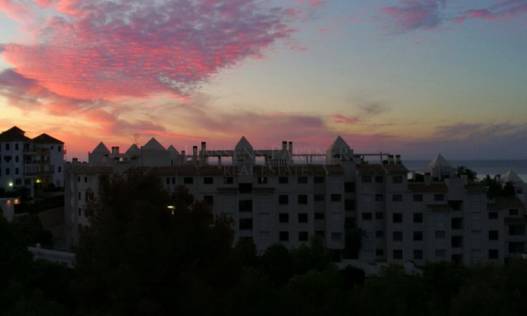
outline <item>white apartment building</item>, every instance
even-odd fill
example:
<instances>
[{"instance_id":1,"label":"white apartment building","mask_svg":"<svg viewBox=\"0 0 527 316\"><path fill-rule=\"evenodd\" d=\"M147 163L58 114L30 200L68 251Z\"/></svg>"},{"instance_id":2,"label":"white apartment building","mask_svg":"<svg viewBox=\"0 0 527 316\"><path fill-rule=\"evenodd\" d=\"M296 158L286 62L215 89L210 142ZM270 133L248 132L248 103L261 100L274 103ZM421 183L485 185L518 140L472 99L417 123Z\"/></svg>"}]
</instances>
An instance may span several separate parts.
<instances>
[{"instance_id":1,"label":"white apartment building","mask_svg":"<svg viewBox=\"0 0 527 316\"><path fill-rule=\"evenodd\" d=\"M52 186L56 188L62 188L64 185L64 143L61 141L46 134L42 134L32 139L25 136L25 132L17 127L14 127L6 131L0 133L0 194L23 193L31 197L39 187L47 187Z\"/></svg>"},{"instance_id":2,"label":"white apartment building","mask_svg":"<svg viewBox=\"0 0 527 316\"><path fill-rule=\"evenodd\" d=\"M488 200L486 188L479 183L469 183L441 154L429 164L428 172L423 175L411 175L398 156L383 154L358 154L339 136L325 154L299 154L294 152L292 142L283 142L280 149L255 149L243 136L233 150L209 150L206 143L193 147L192 153L179 152L171 145L167 150L153 138L141 148L133 144L123 155L116 146L109 150L102 142L91 152L87 163L73 162L67 166L65 184L67 234L72 244L77 242L79 229L90 224L87 202L98 197L100 176L124 172L133 168L147 168L159 176L167 191L172 192L179 186L186 186L195 198L207 201L215 214L228 214L234 221L236 238L252 238L259 252L276 243L281 243L290 248L299 246L314 236L322 237L327 247L343 257L354 257L365 263L412 263L419 265L426 262L455 261L469 265L484 262L503 262L509 257L521 255L526 251L526 209L520 193L515 197L506 197ZM360 249L352 249L356 243L352 238L358 230L360 238ZM515 188L525 184L515 183Z\"/></svg>"}]
</instances>

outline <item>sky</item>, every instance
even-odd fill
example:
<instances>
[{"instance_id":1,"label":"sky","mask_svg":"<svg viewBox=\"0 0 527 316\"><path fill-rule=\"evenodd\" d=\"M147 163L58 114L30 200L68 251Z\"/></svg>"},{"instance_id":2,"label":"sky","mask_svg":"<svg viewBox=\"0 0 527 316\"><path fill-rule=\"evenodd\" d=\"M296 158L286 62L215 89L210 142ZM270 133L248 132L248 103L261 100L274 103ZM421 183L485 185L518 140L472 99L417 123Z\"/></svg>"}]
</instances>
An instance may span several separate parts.
<instances>
[{"instance_id":1,"label":"sky","mask_svg":"<svg viewBox=\"0 0 527 316\"><path fill-rule=\"evenodd\" d=\"M153 137L182 151L207 140L209 148L232 148L243 135L256 147L279 147L283 140L293 141L297 152L323 152L339 134L359 153L386 152L401 154L407 159L428 159L440 152L452 159L527 159L527 0L150 0L0 0L0 131L16 125L32 136L46 132L66 142L67 157L83 158L102 140L109 146L118 145L125 149L133 143L143 144Z\"/></svg>"}]
</instances>

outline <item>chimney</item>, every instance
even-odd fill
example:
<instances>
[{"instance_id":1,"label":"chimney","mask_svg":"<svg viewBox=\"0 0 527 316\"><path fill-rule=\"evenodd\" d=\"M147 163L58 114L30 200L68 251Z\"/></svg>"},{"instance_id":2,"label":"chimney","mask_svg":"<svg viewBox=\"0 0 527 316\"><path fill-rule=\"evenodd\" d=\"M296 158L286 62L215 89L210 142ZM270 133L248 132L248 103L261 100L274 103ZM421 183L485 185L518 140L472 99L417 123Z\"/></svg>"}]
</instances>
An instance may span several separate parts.
<instances>
[{"instance_id":1,"label":"chimney","mask_svg":"<svg viewBox=\"0 0 527 316\"><path fill-rule=\"evenodd\" d=\"M118 157L119 155L119 148L118 146L114 146L113 148L112 146L112 156L114 157Z\"/></svg>"},{"instance_id":2,"label":"chimney","mask_svg":"<svg viewBox=\"0 0 527 316\"><path fill-rule=\"evenodd\" d=\"M201 151L204 153L206 153L206 149L207 145L206 147L206 142L201 142Z\"/></svg>"},{"instance_id":3,"label":"chimney","mask_svg":"<svg viewBox=\"0 0 527 316\"><path fill-rule=\"evenodd\" d=\"M181 151L182 162L185 163L187 161L186 152L184 149L183 151Z\"/></svg>"},{"instance_id":4,"label":"chimney","mask_svg":"<svg viewBox=\"0 0 527 316\"><path fill-rule=\"evenodd\" d=\"M289 152L292 156L293 152L293 142L290 141L289 144Z\"/></svg>"},{"instance_id":5,"label":"chimney","mask_svg":"<svg viewBox=\"0 0 527 316\"><path fill-rule=\"evenodd\" d=\"M198 146L193 146L193 159L194 161L197 160L198 152Z\"/></svg>"},{"instance_id":6,"label":"chimney","mask_svg":"<svg viewBox=\"0 0 527 316\"><path fill-rule=\"evenodd\" d=\"M287 149L287 141L282 141L282 151L286 151Z\"/></svg>"}]
</instances>

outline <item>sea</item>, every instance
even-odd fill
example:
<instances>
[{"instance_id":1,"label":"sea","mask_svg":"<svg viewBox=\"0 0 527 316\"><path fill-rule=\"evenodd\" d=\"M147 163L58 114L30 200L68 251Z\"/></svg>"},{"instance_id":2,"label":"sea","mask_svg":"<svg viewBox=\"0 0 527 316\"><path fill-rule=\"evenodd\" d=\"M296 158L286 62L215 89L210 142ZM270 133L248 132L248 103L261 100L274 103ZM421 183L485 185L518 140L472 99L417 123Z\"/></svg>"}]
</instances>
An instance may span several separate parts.
<instances>
[{"instance_id":1,"label":"sea","mask_svg":"<svg viewBox=\"0 0 527 316\"><path fill-rule=\"evenodd\" d=\"M448 162L453 166L464 166L476 172L479 178L483 178L487 175L493 176L498 175L502 175L511 170L517 173L523 180L527 182L527 160L460 160L456 161L452 160ZM423 172L431 161L419 160L405 160L404 163L409 170L419 172Z\"/></svg>"}]
</instances>

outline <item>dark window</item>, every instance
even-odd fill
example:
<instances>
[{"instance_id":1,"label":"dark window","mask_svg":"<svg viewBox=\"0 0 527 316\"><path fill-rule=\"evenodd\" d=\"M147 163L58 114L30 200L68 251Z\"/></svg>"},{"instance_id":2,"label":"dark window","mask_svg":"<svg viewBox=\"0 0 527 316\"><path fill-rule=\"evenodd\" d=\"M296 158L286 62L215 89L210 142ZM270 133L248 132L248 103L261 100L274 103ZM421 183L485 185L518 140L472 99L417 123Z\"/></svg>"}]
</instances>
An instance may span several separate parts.
<instances>
[{"instance_id":1,"label":"dark window","mask_svg":"<svg viewBox=\"0 0 527 316\"><path fill-rule=\"evenodd\" d=\"M413 231L413 241L422 241L423 239L423 232L419 231L415 231L414 233Z\"/></svg>"},{"instance_id":2,"label":"dark window","mask_svg":"<svg viewBox=\"0 0 527 316\"><path fill-rule=\"evenodd\" d=\"M384 219L384 213L382 212L376 212L375 215L376 220L380 220Z\"/></svg>"},{"instance_id":3,"label":"dark window","mask_svg":"<svg viewBox=\"0 0 527 316\"><path fill-rule=\"evenodd\" d=\"M384 250L382 249L376 249L376 255L377 257L381 257L384 256Z\"/></svg>"},{"instance_id":4,"label":"dark window","mask_svg":"<svg viewBox=\"0 0 527 316\"><path fill-rule=\"evenodd\" d=\"M260 184L267 184L268 182L268 178L266 177L258 177L257 181L259 185Z\"/></svg>"},{"instance_id":5,"label":"dark window","mask_svg":"<svg viewBox=\"0 0 527 316\"><path fill-rule=\"evenodd\" d=\"M282 184L287 184L289 179L287 178L289 177L279 177L279 183Z\"/></svg>"},{"instance_id":6,"label":"dark window","mask_svg":"<svg viewBox=\"0 0 527 316\"><path fill-rule=\"evenodd\" d=\"M452 230L453 229L463 229L463 218L452 218L451 223Z\"/></svg>"},{"instance_id":7,"label":"dark window","mask_svg":"<svg viewBox=\"0 0 527 316\"><path fill-rule=\"evenodd\" d=\"M242 212L252 212L253 210L253 201L251 200L240 200L239 203L239 211Z\"/></svg>"},{"instance_id":8,"label":"dark window","mask_svg":"<svg viewBox=\"0 0 527 316\"><path fill-rule=\"evenodd\" d=\"M282 223L289 223L289 214L287 213L280 213L279 216L279 222Z\"/></svg>"},{"instance_id":9,"label":"dark window","mask_svg":"<svg viewBox=\"0 0 527 316\"><path fill-rule=\"evenodd\" d=\"M413 222L416 223L423 223L423 213L414 213L413 216Z\"/></svg>"},{"instance_id":10,"label":"dark window","mask_svg":"<svg viewBox=\"0 0 527 316\"><path fill-rule=\"evenodd\" d=\"M413 201L418 202L422 202L423 200L423 195L421 194L414 194L413 197Z\"/></svg>"},{"instance_id":11,"label":"dark window","mask_svg":"<svg viewBox=\"0 0 527 316\"><path fill-rule=\"evenodd\" d=\"M306 195L298 195L298 204L304 205L308 204L308 196Z\"/></svg>"},{"instance_id":12,"label":"dark window","mask_svg":"<svg viewBox=\"0 0 527 316\"><path fill-rule=\"evenodd\" d=\"M445 197L444 194L434 194L434 200L437 201L444 201Z\"/></svg>"},{"instance_id":13,"label":"dark window","mask_svg":"<svg viewBox=\"0 0 527 316\"><path fill-rule=\"evenodd\" d=\"M58 173L61 173L62 172L62 168L60 165L58 168Z\"/></svg>"},{"instance_id":14,"label":"dark window","mask_svg":"<svg viewBox=\"0 0 527 316\"><path fill-rule=\"evenodd\" d=\"M325 218L325 214L320 212L316 212L314 215L315 220L324 220Z\"/></svg>"},{"instance_id":15,"label":"dark window","mask_svg":"<svg viewBox=\"0 0 527 316\"><path fill-rule=\"evenodd\" d=\"M382 194L376 194L375 197L375 201L380 202L384 201L384 195Z\"/></svg>"},{"instance_id":16,"label":"dark window","mask_svg":"<svg viewBox=\"0 0 527 316\"><path fill-rule=\"evenodd\" d=\"M287 205L289 202L289 196L287 195L279 195L279 204L282 205Z\"/></svg>"},{"instance_id":17,"label":"dark window","mask_svg":"<svg viewBox=\"0 0 527 316\"><path fill-rule=\"evenodd\" d=\"M320 202L325 200L325 196L322 194L318 194L314 195L314 201L316 202Z\"/></svg>"},{"instance_id":18,"label":"dark window","mask_svg":"<svg viewBox=\"0 0 527 316\"><path fill-rule=\"evenodd\" d=\"M510 242L509 245L509 253L512 254L519 254L524 252L525 247L525 243L523 242Z\"/></svg>"},{"instance_id":19,"label":"dark window","mask_svg":"<svg viewBox=\"0 0 527 316\"><path fill-rule=\"evenodd\" d=\"M372 177L370 176L362 176L361 179L363 183L371 183L372 181Z\"/></svg>"},{"instance_id":20,"label":"dark window","mask_svg":"<svg viewBox=\"0 0 527 316\"><path fill-rule=\"evenodd\" d=\"M510 209L509 211L509 215L512 216L518 216L519 214L519 210L517 209Z\"/></svg>"},{"instance_id":21,"label":"dark window","mask_svg":"<svg viewBox=\"0 0 527 316\"><path fill-rule=\"evenodd\" d=\"M511 224L509 227L509 235L514 236L521 236L525 235L525 225L521 224Z\"/></svg>"},{"instance_id":22,"label":"dark window","mask_svg":"<svg viewBox=\"0 0 527 316\"><path fill-rule=\"evenodd\" d=\"M376 233L376 238L383 238L384 236L384 231L380 230L377 230Z\"/></svg>"},{"instance_id":23,"label":"dark window","mask_svg":"<svg viewBox=\"0 0 527 316\"><path fill-rule=\"evenodd\" d=\"M299 213L298 216L298 222L301 223L308 223L308 214L306 213Z\"/></svg>"},{"instance_id":24,"label":"dark window","mask_svg":"<svg viewBox=\"0 0 527 316\"><path fill-rule=\"evenodd\" d=\"M15 175L18 175L19 173L19 168L15 168Z\"/></svg>"},{"instance_id":25,"label":"dark window","mask_svg":"<svg viewBox=\"0 0 527 316\"><path fill-rule=\"evenodd\" d=\"M224 184L233 184L234 182L234 178L232 177L224 177Z\"/></svg>"},{"instance_id":26,"label":"dark window","mask_svg":"<svg viewBox=\"0 0 527 316\"><path fill-rule=\"evenodd\" d=\"M491 259L498 259L499 257L499 251L496 249L489 249L488 252L488 258Z\"/></svg>"},{"instance_id":27,"label":"dark window","mask_svg":"<svg viewBox=\"0 0 527 316\"><path fill-rule=\"evenodd\" d=\"M393 213L393 223L402 223L403 219L403 214L401 213Z\"/></svg>"},{"instance_id":28,"label":"dark window","mask_svg":"<svg viewBox=\"0 0 527 316\"><path fill-rule=\"evenodd\" d=\"M400 176L393 176L392 181L395 184L399 184L403 183L403 177L399 175Z\"/></svg>"},{"instance_id":29,"label":"dark window","mask_svg":"<svg viewBox=\"0 0 527 316\"><path fill-rule=\"evenodd\" d=\"M279 231L279 240L282 241L289 241L289 232L285 231L281 231L280 233Z\"/></svg>"},{"instance_id":30,"label":"dark window","mask_svg":"<svg viewBox=\"0 0 527 316\"><path fill-rule=\"evenodd\" d=\"M308 182L308 177L304 176L300 176L302 177L298 177L298 183L301 184L307 184Z\"/></svg>"},{"instance_id":31,"label":"dark window","mask_svg":"<svg viewBox=\"0 0 527 316\"><path fill-rule=\"evenodd\" d=\"M10 168L6 168L5 171L5 175L10 175Z\"/></svg>"},{"instance_id":32,"label":"dark window","mask_svg":"<svg viewBox=\"0 0 527 316\"><path fill-rule=\"evenodd\" d=\"M423 251L418 249L417 249L413 251L415 261L416 260L422 260L423 258Z\"/></svg>"},{"instance_id":33,"label":"dark window","mask_svg":"<svg viewBox=\"0 0 527 316\"><path fill-rule=\"evenodd\" d=\"M361 214L362 218L362 220L372 220L372 213L368 213L370 212L366 213L363 213Z\"/></svg>"},{"instance_id":34,"label":"dark window","mask_svg":"<svg viewBox=\"0 0 527 316\"><path fill-rule=\"evenodd\" d=\"M351 211L355 210L355 200L351 199L346 199L345 202L345 210L347 211Z\"/></svg>"},{"instance_id":35,"label":"dark window","mask_svg":"<svg viewBox=\"0 0 527 316\"><path fill-rule=\"evenodd\" d=\"M341 194L331 194L331 201L334 202L340 202L342 198Z\"/></svg>"},{"instance_id":36,"label":"dark window","mask_svg":"<svg viewBox=\"0 0 527 316\"><path fill-rule=\"evenodd\" d=\"M213 196L207 195L208 196L204 196L204 201L207 205L212 206L214 202Z\"/></svg>"},{"instance_id":37,"label":"dark window","mask_svg":"<svg viewBox=\"0 0 527 316\"><path fill-rule=\"evenodd\" d=\"M10 150L10 145L8 142L6 145L5 143L5 148L6 150Z\"/></svg>"},{"instance_id":38,"label":"dark window","mask_svg":"<svg viewBox=\"0 0 527 316\"><path fill-rule=\"evenodd\" d=\"M402 259L403 257L403 251L400 249L397 249L393 250L393 259L398 260Z\"/></svg>"},{"instance_id":39,"label":"dark window","mask_svg":"<svg viewBox=\"0 0 527 316\"><path fill-rule=\"evenodd\" d=\"M497 230L493 230L488 232L488 236L489 240L498 240L499 238L499 232Z\"/></svg>"},{"instance_id":40,"label":"dark window","mask_svg":"<svg viewBox=\"0 0 527 316\"><path fill-rule=\"evenodd\" d=\"M60 146L58 146L57 149L58 152L61 152L62 151L62 147Z\"/></svg>"},{"instance_id":41,"label":"dark window","mask_svg":"<svg viewBox=\"0 0 527 316\"><path fill-rule=\"evenodd\" d=\"M15 150L18 151L19 149L19 144L17 143L15 143Z\"/></svg>"},{"instance_id":42,"label":"dark window","mask_svg":"<svg viewBox=\"0 0 527 316\"><path fill-rule=\"evenodd\" d=\"M342 233L338 232L332 232L331 235L331 240L334 241L341 241L342 239Z\"/></svg>"},{"instance_id":43,"label":"dark window","mask_svg":"<svg viewBox=\"0 0 527 316\"><path fill-rule=\"evenodd\" d=\"M488 215L488 219L494 220L492 219L498 219L498 213L496 212L489 212Z\"/></svg>"},{"instance_id":44,"label":"dark window","mask_svg":"<svg viewBox=\"0 0 527 316\"><path fill-rule=\"evenodd\" d=\"M356 189L355 183L353 182L345 182L344 187L346 193L354 193Z\"/></svg>"},{"instance_id":45,"label":"dark window","mask_svg":"<svg viewBox=\"0 0 527 316\"><path fill-rule=\"evenodd\" d=\"M325 238L325 231L317 230L316 232L315 230L315 235L320 238Z\"/></svg>"},{"instance_id":46,"label":"dark window","mask_svg":"<svg viewBox=\"0 0 527 316\"><path fill-rule=\"evenodd\" d=\"M456 264L461 264L463 259L463 255L459 254L455 254L451 256L452 262Z\"/></svg>"},{"instance_id":47,"label":"dark window","mask_svg":"<svg viewBox=\"0 0 527 316\"><path fill-rule=\"evenodd\" d=\"M402 241L403 239L403 233L400 231L396 231L394 232L393 233L393 241Z\"/></svg>"},{"instance_id":48,"label":"dark window","mask_svg":"<svg viewBox=\"0 0 527 316\"><path fill-rule=\"evenodd\" d=\"M323 183L325 182L325 178L321 176L318 176L314 177L314 183L319 184Z\"/></svg>"},{"instance_id":49,"label":"dark window","mask_svg":"<svg viewBox=\"0 0 527 316\"><path fill-rule=\"evenodd\" d=\"M392 201L397 202L401 202L403 199L402 195L400 194L396 194L392 195Z\"/></svg>"},{"instance_id":50,"label":"dark window","mask_svg":"<svg viewBox=\"0 0 527 316\"><path fill-rule=\"evenodd\" d=\"M173 177L171 179L172 184L175 185L176 181L176 179L177 178Z\"/></svg>"},{"instance_id":51,"label":"dark window","mask_svg":"<svg viewBox=\"0 0 527 316\"><path fill-rule=\"evenodd\" d=\"M461 236L453 236L451 239L451 246L454 248L459 248L463 247L463 237Z\"/></svg>"},{"instance_id":52,"label":"dark window","mask_svg":"<svg viewBox=\"0 0 527 316\"><path fill-rule=\"evenodd\" d=\"M193 178L191 177L184 177L183 181L185 185L186 184L193 184Z\"/></svg>"},{"instance_id":53,"label":"dark window","mask_svg":"<svg viewBox=\"0 0 527 316\"><path fill-rule=\"evenodd\" d=\"M203 180L204 184L209 184L209 185L214 183L214 178L212 177L204 177Z\"/></svg>"},{"instance_id":54,"label":"dark window","mask_svg":"<svg viewBox=\"0 0 527 316\"><path fill-rule=\"evenodd\" d=\"M445 239L446 237L446 232L444 231L435 231L435 238L438 239Z\"/></svg>"},{"instance_id":55,"label":"dark window","mask_svg":"<svg viewBox=\"0 0 527 316\"><path fill-rule=\"evenodd\" d=\"M15 162L17 162L18 164L19 160L19 156L15 156Z\"/></svg>"},{"instance_id":56,"label":"dark window","mask_svg":"<svg viewBox=\"0 0 527 316\"><path fill-rule=\"evenodd\" d=\"M382 176L375 176L375 182L378 183L383 183L384 181L384 177Z\"/></svg>"},{"instance_id":57,"label":"dark window","mask_svg":"<svg viewBox=\"0 0 527 316\"><path fill-rule=\"evenodd\" d=\"M308 241L309 239L309 233L304 231L298 233L298 240L302 242Z\"/></svg>"},{"instance_id":58,"label":"dark window","mask_svg":"<svg viewBox=\"0 0 527 316\"><path fill-rule=\"evenodd\" d=\"M169 185L170 183L170 178L166 178L166 184Z\"/></svg>"},{"instance_id":59,"label":"dark window","mask_svg":"<svg viewBox=\"0 0 527 316\"><path fill-rule=\"evenodd\" d=\"M239 229L242 230L251 230L253 227L253 222L252 218L241 218L239 224Z\"/></svg>"},{"instance_id":60,"label":"dark window","mask_svg":"<svg viewBox=\"0 0 527 316\"><path fill-rule=\"evenodd\" d=\"M252 191L252 183L239 183L239 193L246 194L251 193Z\"/></svg>"}]
</instances>

